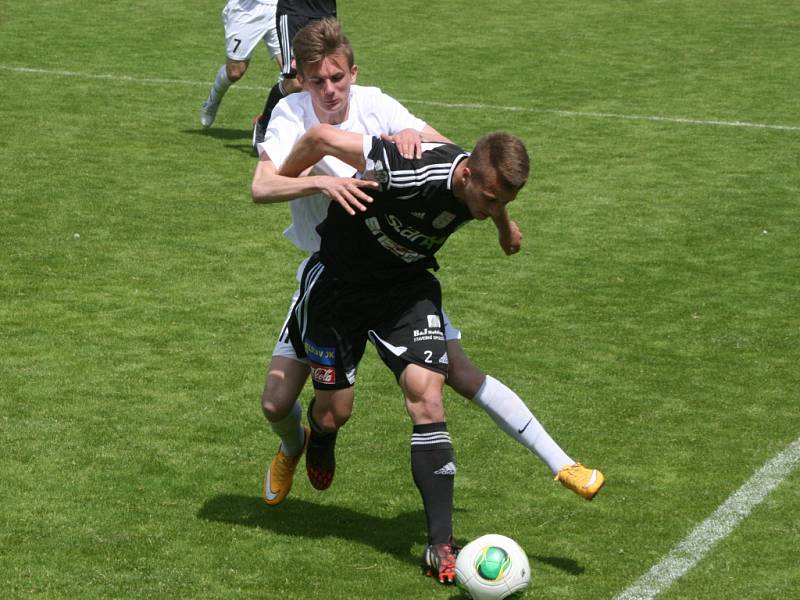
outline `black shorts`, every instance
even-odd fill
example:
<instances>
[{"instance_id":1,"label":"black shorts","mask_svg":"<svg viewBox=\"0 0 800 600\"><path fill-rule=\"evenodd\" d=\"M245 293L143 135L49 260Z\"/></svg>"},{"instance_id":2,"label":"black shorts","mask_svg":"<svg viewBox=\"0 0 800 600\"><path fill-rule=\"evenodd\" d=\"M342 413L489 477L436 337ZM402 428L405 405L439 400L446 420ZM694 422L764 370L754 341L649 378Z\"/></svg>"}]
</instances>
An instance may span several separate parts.
<instances>
[{"instance_id":1,"label":"black shorts","mask_svg":"<svg viewBox=\"0 0 800 600\"><path fill-rule=\"evenodd\" d=\"M295 14L284 14L275 15L282 62L282 66L281 73L284 78L289 79L296 78L297 73L293 58L292 42L297 32L306 25L324 17L317 17Z\"/></svg>"},{"instance_id":2,"label":"black shorts","mask_svg":"<svg viewBox=\"0 0 800 600\"><path fill-rule=\"evenodd\" d=\"M310 259L301 279L300 295L293 309L289 325L291 340L299 357L307 357L310 363L314 389L340 389L354 386L357 367L364 353L367 340L372 341L383 361L398 378L408 364L415 364L447 376L448 357L441 310L441 292L439 283L430 272L421 269L412 280L371 283L345 281L330 274L316 256Z\"/></svg>"}]
</instances>

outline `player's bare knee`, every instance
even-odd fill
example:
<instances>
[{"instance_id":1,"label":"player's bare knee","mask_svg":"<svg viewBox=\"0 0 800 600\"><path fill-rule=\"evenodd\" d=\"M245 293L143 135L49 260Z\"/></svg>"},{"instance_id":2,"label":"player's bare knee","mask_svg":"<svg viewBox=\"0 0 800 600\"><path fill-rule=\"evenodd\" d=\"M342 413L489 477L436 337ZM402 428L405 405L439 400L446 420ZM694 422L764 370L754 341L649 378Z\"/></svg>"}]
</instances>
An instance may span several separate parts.
<instances>
[{"instance_id":1,"label":"player's bare knee","mask_svg":"<svg viewBox=\"0 0 800 600\"><path fill-rule=\"evenodd\" d=\"M350 417L350 413L341 412L337 412L333 414L335 427L337 430L346 424Z\"/></svg>"},{"instance_id":2,"label":"player's bare knee","mask_svg":"<svg viewBox=\"0 0 800 600\"><path fill-rule=\"evenodd\" d=\"M344 409L336 407L331 407L321 411L314 411L313 419L317 427L323 431L334 431L340 429L349 420L350 412Z\"/></svg>"},{"instance_id":3,"label":"player's bare knee","mask_svg":"<svg viewBox=\"0 0 800 600\"><path fill-rule=\"evenodd\" d=\"M291 397L278 393L270 387L266 387L263 392L261 398L261 403L262 411L266 418L271 422L276 422L286 417L289 413L296 399L294 396Z\"/></svg>"},{"instance_id":4,"label":"player's bare knee","mask_svg":"<svg viewBox=\"0 0 800 600\"><path fill-rule=\"evenodd\" d=\"M228 78L231 82L235 82L242 78L246 72L248 67L248 63L243 61L228 61L226 64L226 69Z\"/></svg>"},{"instance_id":5,"label":"player's bare knee","mask_svg":"<svg viewBox=\"0 0 800 600\"><path fill-rule=\"evenodd\" d=\"M266 418L271 422L275 422L284 418L288 415L297 399L298 395L293 388L282 385L282 381L275 378L269 378L261 395L261 404L262 410Z\"/></svg>"},{"instance_id":6,"label":"player's bare knee","mask_svg":"<svg viewBox=\"0 0 800 600\"><path fill-rule=\"evenodd\" d=\"M407 411L411 419L414 424L422 424L440 422L445 420L444 408L441 394L424 397L410 397L406 394L406 405Z\"/></svg>"}]
</instances>

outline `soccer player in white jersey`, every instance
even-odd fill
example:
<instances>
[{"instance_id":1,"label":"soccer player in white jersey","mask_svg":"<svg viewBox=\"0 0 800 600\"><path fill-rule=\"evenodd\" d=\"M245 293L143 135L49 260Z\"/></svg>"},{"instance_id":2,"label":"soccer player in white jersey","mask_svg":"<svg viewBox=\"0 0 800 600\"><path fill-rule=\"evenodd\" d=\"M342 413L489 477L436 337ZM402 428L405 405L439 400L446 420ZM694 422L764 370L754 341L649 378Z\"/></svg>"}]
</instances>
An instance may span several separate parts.
<instances>
[{"instance_id":1,"label":"soccer player in white jersey","mask_svg":"<svg viewBox=\"0 0 800 600\"><path fill-rule=\"evenodd\" d=\"M200 120L203 128L208 128L213 124L222 99L230 86L243 77L248 68L250 59L258 44L263 41L271 58L275 60L279 68L282 66L280 45L278 38L276 19L277 0L229 0L221 13L225 31L226 61L217 71L214 82L208 96L200 109Z\"/></svg>"},{"instance_id":2,"label":"soccer player in white jersey","mask_svg":"<svg viewBox=\"0 0 800 600\"><path fill-rule=\"evenodd\" d=\"M258 203L290 202L293 222L284 233L297 247L310 254L320 249L316 227L326 216L329 202L336 201L352 214L363 208L361 188L372 183L350 178L356 170L333 157L325 157L306 176L297 178L280 176L278 171L296 141L313 126L323 122L354 133L389 136L407 158L421 157L421 141L447 141L441 134L409 113L402 105L376 88L356 86L357 67L354 63L352 48L335 20L324 19L307 25L295 36L294 47L299 79L306 91L288 96L278 103L271 118L265 141L257 146L260 155L251 186L252 199ZM497 379L483 373L469 360L459 342L460 333L444 316L449 365L447 385L485 410L501 429L533 452L546 464L561 483L587 499L594 497L604 482L602 473L578 464L562 450L544 429L519 396ZM310 437L301 422L302 411L298 398L309 375L309 365L297 358L285 327L273 351L262 396L262 409L273 430L282 439L278 451L267 470L264 485L264 500L271 505L280 504L289 492L296 467ZM508 255L516 252L522 239L519 230L504 211L495 221L500 231L500 245Z\"/></svg>"}]
</instances>

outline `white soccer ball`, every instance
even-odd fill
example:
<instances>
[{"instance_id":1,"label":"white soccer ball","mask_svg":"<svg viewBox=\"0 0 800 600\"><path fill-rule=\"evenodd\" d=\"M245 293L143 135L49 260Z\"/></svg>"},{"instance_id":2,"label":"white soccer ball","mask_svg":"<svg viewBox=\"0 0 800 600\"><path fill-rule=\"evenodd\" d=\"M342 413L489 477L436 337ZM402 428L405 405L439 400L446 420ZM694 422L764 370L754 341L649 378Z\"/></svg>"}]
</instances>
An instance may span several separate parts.
<instances>
[{"instance_id":1,"label":"white soccer ball","mask_svg":"<svg viewBox=\"0 0 800 600\"><path fill-rule=\"evenodd\" d=\"M531 574L530 566L526 553L514 540L499 534L488 534L475 539L462 548L457 557L456 566L456 583L463 592L474 600L497 600L522 597L530 584Z\"/></svg>"}]
</instances>

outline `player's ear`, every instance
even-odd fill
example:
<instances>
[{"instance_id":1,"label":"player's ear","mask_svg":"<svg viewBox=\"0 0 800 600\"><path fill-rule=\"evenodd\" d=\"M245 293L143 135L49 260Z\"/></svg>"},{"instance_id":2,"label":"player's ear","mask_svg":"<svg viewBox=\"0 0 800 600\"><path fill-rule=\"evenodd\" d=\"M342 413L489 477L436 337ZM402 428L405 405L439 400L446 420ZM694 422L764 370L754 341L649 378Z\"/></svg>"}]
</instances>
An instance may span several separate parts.
<instances>
[{"instance_id":1,"label":"player's ear","mask_svg":"<svg viewBox=\"0 0 800 600\"><path fill-rule=\"evenodd\" d=\"M358 66L354 64L351 68L351 77L352 83L355 83L357 78L358 70Z\"/></svg>"}]
</instances>

